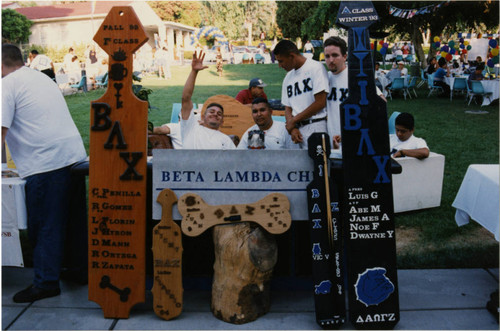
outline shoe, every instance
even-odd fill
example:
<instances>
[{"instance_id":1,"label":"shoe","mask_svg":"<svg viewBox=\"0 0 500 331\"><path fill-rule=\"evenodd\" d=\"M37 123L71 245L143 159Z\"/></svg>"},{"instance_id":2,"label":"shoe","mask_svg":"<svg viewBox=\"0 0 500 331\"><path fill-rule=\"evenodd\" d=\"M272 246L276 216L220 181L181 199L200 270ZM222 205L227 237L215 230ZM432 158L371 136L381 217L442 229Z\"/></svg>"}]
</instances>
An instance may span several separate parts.
<instances>
[{"instance_id":1,"label":"shoe","mask_svg":"<svg viewBox=\"0 0 500 331\"><path fill-rule=\"evenodd\" d=\"M42 299L56 296L60 295L61 291L59 288L55 289L45 289L34 287L34 285L30 285L29 287L21 291L14 295L13 301L17 303L22 303L33 302Z\"/></svg>"}]
</instances>

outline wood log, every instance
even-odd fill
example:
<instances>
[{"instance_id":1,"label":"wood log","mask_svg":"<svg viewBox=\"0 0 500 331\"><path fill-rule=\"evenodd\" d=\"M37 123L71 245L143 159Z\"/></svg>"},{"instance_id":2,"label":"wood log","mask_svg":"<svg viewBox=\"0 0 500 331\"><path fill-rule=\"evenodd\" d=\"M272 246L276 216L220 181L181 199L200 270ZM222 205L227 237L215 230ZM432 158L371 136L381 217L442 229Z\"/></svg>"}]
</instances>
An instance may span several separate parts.
<instances>
[{"instance_id":1,"label":"wood log","mask_svg":"<svg viewBox=\"0 0 500 331\"><path fill-rule=\"evenodd\" d=\"M274 266L277 261L277 245L274 236L268 233L259 226L246 222L236 224L218 225L214 227L213 235L215 250L214 277L212 287L212 293L211 310L216 317L226 322L237 324L244 324L255 320L269 311L270 307L270 282Z\"/></svg>"}]
</instances>

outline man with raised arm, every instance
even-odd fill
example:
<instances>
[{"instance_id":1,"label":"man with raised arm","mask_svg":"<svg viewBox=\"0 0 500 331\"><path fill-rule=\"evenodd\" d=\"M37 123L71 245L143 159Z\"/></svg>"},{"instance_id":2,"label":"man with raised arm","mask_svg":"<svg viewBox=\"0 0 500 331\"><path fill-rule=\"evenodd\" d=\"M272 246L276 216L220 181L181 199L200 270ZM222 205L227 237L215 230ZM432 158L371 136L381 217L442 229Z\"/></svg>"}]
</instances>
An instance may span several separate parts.
<instances>
[{"instance_id":1,"label":"man with raised arm","mask_svg":"<svg viewBox=\"0 0 500 331\"><path fill-rule=\"evenodd\" d=\"M209 67L202 65L205 55L201 50L199 55L195 51L191 65L192 69L188 77L184 87L182 96L181 119L181 130L183 149L235 149L236 147L230 137L220 131L219 128L223 122L223 106L217 103L212 103L207 106L205 111L201 117L201 121L197 120L193 113L194 106L192 101L192 97L198 72Z\"/></svg>"},{"instance_id":2,"label":"man with raised arm","mask_svg":"<svg viewBox=\"0 0 500 331\"><path fill-rule=\"evenodd\" d=\"M326 100L329 89L327 73L325 67L320 63L314 60L304 57L299 51L294 43L288 40L281 40L273 50L280 67L288 72L283 81L282 90L282 104L285 105L286 127L292 138L293 142L298 143L301 149L307 149L307 140L312 133L317 132L327 132L327 121Z\"/></svg>"}]
</instances>

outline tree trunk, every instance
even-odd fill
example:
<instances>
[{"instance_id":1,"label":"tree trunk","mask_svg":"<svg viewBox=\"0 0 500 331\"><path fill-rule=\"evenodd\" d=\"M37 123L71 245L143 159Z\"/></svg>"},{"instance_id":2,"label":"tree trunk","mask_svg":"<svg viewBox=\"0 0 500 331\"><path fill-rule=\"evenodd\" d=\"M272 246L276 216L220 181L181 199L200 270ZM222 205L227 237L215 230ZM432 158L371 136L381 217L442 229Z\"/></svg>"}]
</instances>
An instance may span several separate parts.
<instances>
[{"instance_id":1,"label":"tree trunk","mask_svg":"<svg viewBox=\"0 0 500 331\"><path fill-rule=\"evenodd\" d=\"M427 63L423 49L423 40L422 33L418 26L414 24L412 24L412 41L415 48L415 52L418 60L420 62L420 66L423 70L427 65Z\"/></svg>"},{"instance_id":2,"label":"tree trunk","mask_svg":"<svg viewBox=\"0 0 500 331\"><path fill-rule=\"evenodd\" d=\"M243 223L215 226L213 233L215 252L214 275L212 290L212 299L211 310L216 317L226 322L237 324L242 324L255 320L269 311L270 307L270 284L273 268L277 260L277 246L274 236L266 232L259 226L250 225L247 221Z\"/></svg>"}]
</instances>

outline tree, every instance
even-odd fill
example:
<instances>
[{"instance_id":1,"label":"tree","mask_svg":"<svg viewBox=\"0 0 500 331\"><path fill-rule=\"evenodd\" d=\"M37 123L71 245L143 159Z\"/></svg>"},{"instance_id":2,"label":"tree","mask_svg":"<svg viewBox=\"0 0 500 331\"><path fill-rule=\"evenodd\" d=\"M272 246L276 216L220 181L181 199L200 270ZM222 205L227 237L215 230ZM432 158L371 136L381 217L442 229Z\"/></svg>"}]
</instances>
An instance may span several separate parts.
<instances>
[{"instance_id":1,"label":"tree","mask_svg":"<svg viewBox=\"0 0 500 331\"><path fill-rule=\"evenodd\" d=\"M405 38L409 37L414 45L417 57L423 68L426 64L423 48L423 35L430 29L431 37L438 36L444 36L446 39L458 32L466 32L471 29L477 32L485 32L489 29L498 29L499 22L498 18L499 2L490 0L486 1L456 1L450 2L434 1L409 2L405 1L373 2L380 18L380 22L372 26L372 29L389 29L392 35ZM432 10L428 14L416 15L409 19L396 17L392 16L388 10L391 5L398 8L405 9L412 9L421 8L427 6L432 6ZM428 55L435 54L437 50L433 46L432 41Z\"/></svg>"},{"instance_id":2,"label":"tree","mask_svg":"<svg viewBox=\"0 0 500 331\"><path fill-rule=\"evenodd\" d=\"M320 39L325 31L327 31L334 26L340 3L338 2L327 2L323 1L318 3L317 7L315 7L310 16L302 23L301 28L301 33L305 39Z\"/></svg>"},{"instance_id":3,"label":"tree","mask_svg":"<svg viewBox=\"0 0 500 331\"><path fill-rule=\"evenodd\" d=\"M497 30L499 23L498 18L499 0L487 0L485 1L453 1L449 2L439 1L420 1L416 2L404 1L373 1L374 6L381 20L370 27L370 31L384 31L390 33L390 38L398 37L411 40L415 48L418 60L422 63L422 67L426 65L425 56L423 49L423 34L430 30L431 36L443 36L448 37L458 32L467 32L472 29L476 32L486 32L490 29ZM324 31L333 26L336 19L339 2L324 1L315 6L310 14L308 19L303 23L301 32L313 36L320 30ZM411 19L395 17L388 12L391 6L403 9L414 9L432 6L430 11L426 14L414 15ZM295 30L285 30L285 26L290 19L286 17L289 11L285 11L283 18L278 17L278 23L283 29L285 35L297 36L296 23L294 26ZM288 1L278 2L278 16L282 6L288 7ZM429 54L436 53L431 44ZM296 22L303 22L298 16ZM280 25L283 19L285 25ZM299 6L296 11L300 11Z\"/></svg>"},{"instance_id":4,"label":"tree","mask_svg":"<svg viewBox=\"0 0 500 331\"><path fill-rule=\"evenodd\" d=\"M240 1L203 1L204 10L202 12L202 26L214 26L223 31L226 37L230 39L238 39L246 35L245 22L245 9L244 2Z\"/></svg>"},{"instance_id":5,"label":"tree","mask_svg":"<svg viewBox=\"0 0 500 331\"><path fill-rule=\"evenodd\" d=\"M253 38L258 37L260 31L264 31L268 35L274 35L276 30L275 16L276 14L276 1L202 1L204 9L201 11L202 21L201 25L215 26L224 32L227 38L234 40L249 37Z\"/></svg>"},{"instance_id":6,"label":"tree","mask_svg":"<svg viewBox=\"0 0 500 331\"><path fill-rule=\"evenodd\" d=\"M202 9L202 5L196 1L150 1L148 3L155 12L162 20L176 22L192 26L199 26L201 22L201 18L200 11Z\"/></svg>"},{"instance_id":7,"label":"tree","mask_svg":"<svg viewBox=\"0 0 500 331\"><path fill-rule=\"evenodd\" d=\"M277 1L277 25L282 29L283 36L294 39L302 36L302 25L305 20L312 15L315 9L318 5L318 1ZM333 4L333 2L326 2L329 4ZM315 24L319 24L316 21Z\"/></svg>"},{"instance_id":8,"label":"tree","mask_svg":"<svg viewBox=\"0 0 500 331\"><path fill-rule=\"evenodd\" d=\"M23 15L11 9L3 9L2 12L2 43L25 43L29 41L29 37L31 34L30 28L34 23L28 19Z\"/></svg>"},{"instance_id":9,"label":"tree","mask_svg":"<svg viewBox=\"0 0 500 331\"><path fill-rule=\"evenodd\" d=\"M247 26L251 26L253 30L249 34L249 38L258 38L261 31L264 31L268 38L271 34L274 38L274 33L276 26L276 19L275 21L277 6L275 1L246 1L245 4L245 12L246 22ZM252 40L249 39L250 45Z\"/></svg>"}]
</instances>

